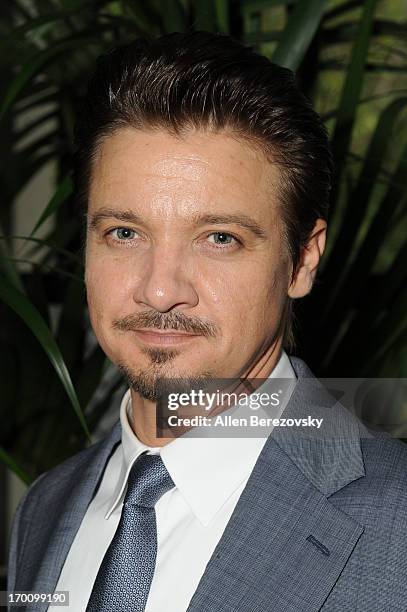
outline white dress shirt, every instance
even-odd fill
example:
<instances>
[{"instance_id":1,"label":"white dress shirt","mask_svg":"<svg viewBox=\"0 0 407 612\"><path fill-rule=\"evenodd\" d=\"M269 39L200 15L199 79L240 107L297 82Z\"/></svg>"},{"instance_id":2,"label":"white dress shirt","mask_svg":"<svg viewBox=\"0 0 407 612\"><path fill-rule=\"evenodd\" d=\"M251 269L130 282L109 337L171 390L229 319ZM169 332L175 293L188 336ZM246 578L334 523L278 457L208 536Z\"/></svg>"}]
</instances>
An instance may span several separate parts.
<instances>
[{"instance_id":1,"label":"white dress shirt","mask_svg":"<svg viewBox=\"0 0 407 612\"><path fill-rule=\"evenodd\" d=\"M100 565L119 523L128 476L134 462L142 452L159 453L175 484L174 488L164 494L156 504L158 550L155 570L145 610L149 612L185 612L216 546L220 539L268 437L201 437L182 436L161 447L148 447L137 438L130 425L131 398L129 389L123 397L120 409L122 439L107 463L98 491L89 505L66 559L55 590L69 590L69 607L63 608L75 612L84 612ZM296 379L295 372L285 351L269 377ZM272 417L280 417L289 398L288 394ZM54 605L47 609L57 610Z\"/></svg>"}]
</instances>

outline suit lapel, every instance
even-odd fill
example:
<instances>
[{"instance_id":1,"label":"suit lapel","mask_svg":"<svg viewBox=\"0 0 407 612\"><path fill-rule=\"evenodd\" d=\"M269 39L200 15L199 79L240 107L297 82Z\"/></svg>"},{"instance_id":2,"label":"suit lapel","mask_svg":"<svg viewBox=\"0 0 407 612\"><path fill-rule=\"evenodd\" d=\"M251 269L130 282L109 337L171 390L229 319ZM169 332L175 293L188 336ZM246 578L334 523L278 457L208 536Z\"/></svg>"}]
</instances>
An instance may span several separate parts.
<instances>
[{"instance_id":1,"label":"suit lapel","mask_svg":"<svg viewBox=\"0 0 407 612\"><path fill-rule=\"evenodd\" d=\"M264 446L253 471L191 601L187 612L206 612L213 609L219 612L250 612L271 610L275 612L316 612L320 609L336 582L363 531L363 526L334 506L327 498L337 490L364 475L358 422L320 384L301 359L290 358L299 380L283 415L287 418L303 418L309 415L324 419L324 429L307 431L297 428L275 428Z\"/></svg>"},{"instance_id":2,"label":"suit lapel","mask_svg":"<svg viewBox=\"0 0 407 612\"><path fill-rule=\"evenodd\" d=\"M118 420L107 438L82 452L81 462L78 462L74 471L70 471L65 481L62 474L50 493L52 500L49 513L35 516L35 523L32 527L36 534L35 546L28 540L25 547L33 549L23 553L21 557L30 561L28 566L19 568L19 575L21 579L17 585L18 590L28 590L36 592L53 592L55 588L64 563L74 538L96 489L110 455L121 438L121 424ZM37 604L33 607L27 606L26 611L45 612L49 604Z\"/></svg>"}]
</instances>

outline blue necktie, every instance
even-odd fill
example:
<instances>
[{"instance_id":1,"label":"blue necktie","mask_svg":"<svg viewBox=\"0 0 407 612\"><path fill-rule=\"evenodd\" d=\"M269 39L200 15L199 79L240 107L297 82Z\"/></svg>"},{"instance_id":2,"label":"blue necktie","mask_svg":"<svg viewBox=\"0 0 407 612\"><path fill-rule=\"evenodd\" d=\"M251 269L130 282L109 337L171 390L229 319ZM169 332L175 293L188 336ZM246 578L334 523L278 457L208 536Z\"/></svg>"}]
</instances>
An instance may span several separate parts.
<instances>
[{"instance_id":1,"label":"blue necktie","mask_svg":"<svg viewBox=\"0 0 407 612\"><path fill-rule=\"evenodd\" d=\"M154 572L157 552L157 537L156 516L154 506L163 494L175 486L160 456L141 454L135 462L129 474L127 491L124 500L122 512L118 527L100 566L87 607L85 612L143 612L145 608Z\"/></svg>"}]
</instances>

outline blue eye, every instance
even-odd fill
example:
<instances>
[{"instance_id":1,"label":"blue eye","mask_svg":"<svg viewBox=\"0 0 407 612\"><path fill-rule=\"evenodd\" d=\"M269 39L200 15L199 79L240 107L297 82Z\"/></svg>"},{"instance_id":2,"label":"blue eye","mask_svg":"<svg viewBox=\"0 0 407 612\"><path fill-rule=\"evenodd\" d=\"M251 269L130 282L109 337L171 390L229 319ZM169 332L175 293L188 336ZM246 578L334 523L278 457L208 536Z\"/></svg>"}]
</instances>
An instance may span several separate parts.
<instances>
[{"instance_id":1,"label":"blue eye","mask_svg":"<svg viewBox=\"0 0 407 612\"><path fill-rule=\"evenodd\" d=\"M135 237L136 233L135 231L128 228L122 227L124 228L117 228L111 233L116 233L117 239L120 240L129 240Z\"/></svg>"},{"instance_id":2,"label":"blue eye","mask_svg":"<svg viewBox=\"0 0 407 612\"><path fill-rule=\"evenodd\" d=\"M236 241L236 239L231 234L223 232L214 232L209 236L214 236L218 238L214 240L215 244L219 245L223 245L223 244L227 245L233 243L230 241Z\"/></svg>"}]
</instances>

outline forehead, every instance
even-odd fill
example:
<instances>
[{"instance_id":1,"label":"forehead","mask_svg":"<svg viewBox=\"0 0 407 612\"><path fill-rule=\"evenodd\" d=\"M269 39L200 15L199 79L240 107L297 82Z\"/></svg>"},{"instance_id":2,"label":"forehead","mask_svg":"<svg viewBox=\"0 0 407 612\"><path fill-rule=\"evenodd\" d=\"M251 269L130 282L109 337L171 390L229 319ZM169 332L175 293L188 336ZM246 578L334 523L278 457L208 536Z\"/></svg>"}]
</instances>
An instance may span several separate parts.
<instances>
[{"instance_id":1,"label":"forehead","mask_svg":"<svg viewBox=\"0 0 407 612\"><path fill-rule=\"evenodd\" d=\"M89 209L107 205L115 207L137 206L146 212L153 203L155 212L164 215L175 211L180 214L210 206L214 212L235 207L263 215L275 209L278 202L278 187L280 179L280 171L277 165L270 162L259 148L229 133L223 132L191 131L182 137L176 137L165 131L142 131L131 128L121 128L105 139L99 147L93 166L89 194Z\"/></svg>"}]
</instances>

